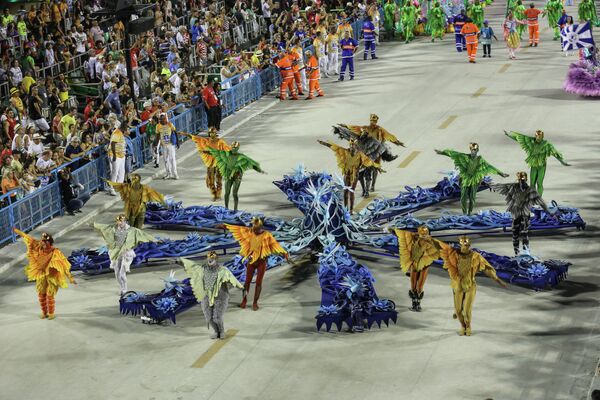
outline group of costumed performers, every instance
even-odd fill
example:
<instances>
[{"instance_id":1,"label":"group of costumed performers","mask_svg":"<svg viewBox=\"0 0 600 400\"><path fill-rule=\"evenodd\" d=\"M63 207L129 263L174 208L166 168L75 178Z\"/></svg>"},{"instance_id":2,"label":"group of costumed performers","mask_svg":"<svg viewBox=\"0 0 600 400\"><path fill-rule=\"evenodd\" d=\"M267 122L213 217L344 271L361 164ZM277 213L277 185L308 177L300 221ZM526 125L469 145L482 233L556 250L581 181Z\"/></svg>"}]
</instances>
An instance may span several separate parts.
<instances>
[{"instance_id":1,"label":"group of costumed performers","mask_svg":"<svg viewBox=\"0 0 600 400\"><path fill-rule=\"evenodd\" d=\"M379 117L375 114L370 114L370 124L366 126L339 124L333 127L333 132L341 138L349 141L355 139L357 148L359 152L367 156L374 163L371 165L364 165L363 169L359 171L359 177L361 184L363 197L368 197L370 192L375 192L375 185L378 173L381 169L380 165L382 161L393 161L398 156L392 155L386 143L388 141L396 145L406 147L396 137L378 124ZM338 157L338 164L344 175L347 170L340 165Z\"/></svg>"},{"instance_id":2,"label":"group of costumed performers","mask_svg":"<svg viewBox=\"0 0 600 400\"><path fill-rule=\"evenodd\" d=\"M424 225L419 227L416 233L390 228L390 232L394 232L398 239L400 263L403 272L410 274L410 285L409 296L412 301L411 311L422 312L421 304L424 294L424 286L429 268L433 262L441 258L444 263L442 267L448 271L453 292L454 304L455 311L452 318L458 319L461 325L459 336L471 336L472 309L476 291L476 273L483 272L504 287L508 286L497 276L495 270L483 256L471 249L470 239L465 236L458 237L460 248L456 249L445 242L432 238L428 228Z\"/></svg>"}]
</instances>

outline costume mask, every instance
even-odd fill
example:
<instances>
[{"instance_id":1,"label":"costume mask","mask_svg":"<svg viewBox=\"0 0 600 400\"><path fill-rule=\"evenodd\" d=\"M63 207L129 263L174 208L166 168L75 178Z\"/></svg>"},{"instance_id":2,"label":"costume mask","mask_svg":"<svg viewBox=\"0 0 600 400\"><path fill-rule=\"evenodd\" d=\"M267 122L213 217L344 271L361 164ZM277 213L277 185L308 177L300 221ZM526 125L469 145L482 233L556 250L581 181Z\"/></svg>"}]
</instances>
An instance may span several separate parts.
<instances>
[{"instance_id":1,"label":"costume mask","mask_svg":"<svg viewBox=\"0 0 600 400\"><path fill-rule=\"evenodd\" d=\"M430 236L430 232L427 226L423 225L419 227L418 228L418 234L419 238L427 238Z\"/></svg>"},{"instance_id":2,"label":"costume mask","mask_svg":"<svg viewBox=\"0 0 600 400\"><path fill-rule=\"evenodd\" d=\"M460 236L459 239L460 249L461 253L465 254L469 252L471 243L469 238L466 236Z\"/></svg>"},{"instance_id":3,"label":"costume mask","mask_svg":"<svg viewBox=\"0 0 600 400\"><path fill-rule=\"evenodd\" d=\"M537 130L535 133L535 138L536 142L541 142L544 138L544 132L540 130Z\"/></svg>"},{"instance_id":4,"label":"costume mask","mask_svg":"<svg viewBox=\"0 0 600 400\"><path fill-rule=\"evenodd\" d=\"M479 150L479 145L476 143L470 143L469 147L471 156L473 156L473 157L477 155Z\"/></svg>"}]
</instances>

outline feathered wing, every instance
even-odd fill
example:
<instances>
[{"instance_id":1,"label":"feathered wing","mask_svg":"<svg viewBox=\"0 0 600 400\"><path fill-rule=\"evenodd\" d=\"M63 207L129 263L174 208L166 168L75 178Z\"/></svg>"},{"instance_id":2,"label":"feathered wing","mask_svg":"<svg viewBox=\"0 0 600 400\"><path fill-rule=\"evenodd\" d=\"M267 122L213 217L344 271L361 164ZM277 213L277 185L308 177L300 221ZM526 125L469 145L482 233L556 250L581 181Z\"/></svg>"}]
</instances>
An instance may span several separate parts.
<instances>
[{"instance_id":1,"label":"feathered wing","mask_svg":"<svg viewBox=\"0 0 600 400\"><path fill-rule=\"evenodd\" d=\"M510 134L511 136L521 147L528 155L532 154L534 146L535 140L535 138L530 136L525 135L517 132L511 132Z\"/></svg>"},{"instance_id":2,"label":"feathered wing","mask_svg":"<svg viewBox=\"0 0 600 400\"><path fill-rule=\"evenodd\" d=\"M270 232L265 231L262 235L261 252L261 258L265 258L271 255L283 255L287 254L287 253Z\"/></svg>"},{"instance_id":3,"label":"feathered wing","mask_svg":"<svg viewBox=\"0 0 600 400\"><path fill-rule=\"evenodd\" d=\"M98 231L103 238L109 248L113 247L114 245L114 225L110 224L106 224L94 223L93 225L94 229Z\"/></svg>"},{"instance_id":4,"label":"feathered wing","mask_svg":"<svg viewBox=\"0 0 600 400\"><path fill-rule=\"evenodd\" d=\"M190 277L190 285L192 286L192 290L197 300L197 302L201 302L204 298L206 294L204 290L203 277L203 271L201 267L193 261L186 258L181 258L182 263L187 275Z\"/></svg>"},{"instance_id":5,"label":"feathered wing","mask_svg":"<svg viewBox=\"0 0 600 400\"><path fill-rule=\"evenodd\" d=\"M229 151L210 148L206 148L206 152L214 158L215 164L222 176L226 179L230 178L230 174L234 171L227 171L227 163L229 156Z\"/></svg>"},{"instance_id":6,"label":"feathered wing","mask_svg":"<svg viewBox=\"0 0 600 400\"><path fill-rule=\"evenodd\" d=\"M216 163L215 158L210 154L208 154L204 151L210 148L217 150L227 151L231 150L230 146L223 140L219 139L216 144L216 145L210 142L212 141L208 138L197 136L191 136L191 137L195 144L202 160L206 167L215 167Z\"/></svg>"},{"instance_id":7,"label":"feathered wing","mask_svg":"<svg viewBox=\"0 0 600 400\"><path fill-rule=\"evenodd\" d=\"M497 192L501 194L502 195L507 196L507 202L509 197L513 197L514 187L515 184L510 183L512 184L495 184L491 185L491 189L495 192Z\"/></svg>"},{"instance_id":8,"label":"feathered wing","mask_svg":"<svg viewBox=\"0 0 600 400\"><path fill-rule=\"evenodd\" d=\"M241 289L243 289L243 286L239 281L228 268L221 268L219 275L219 287L224 283L230 284L234 287Z\"/></svg>"},{"instance_id":9,"label":"feathered wing","mask_svg":"<svg viewBox=\"0 0 600 400\"><path fill-rule=\"evenodd\" d=\"M410 232L398 229L393 230L398 238L400 265L403 272L407 272L412 265L411 252L412 247L414 243L414 234Z\"/></svg>"},{"instance_id":10,"label":"feathered wing","mask_svg":"<svg viewBox=\"0 0 600 400\"><path fill-rule=\"evenodd\" d=\"M455 166L459 171L461 178L467 174L469 162L470 162L470 154L463 153L448 149L447 149L440 152L444 155L448 156L454 162Z\"/></svg>"},{"instance_id":11,"label":"feathered wing","mask_svg":"<svg viewBox=\"0 0 600 400\"><path fill-rule=\"evenodd\" d=\"M365 154L373 160L379 159L385 153L390 151L385 144L385 143L369 136L365 135L358 138L358 146L361 152Z\"/></svg>"},{"instance_id":12,"label":"feathered wing","mask_svg":"<svg viewBox=\"0 0 600 400\"><path fill-rule=\"evenodd\" d=\"M382 135L383 141L387 141L394 142L398 141L398 138L393 134L388 131L384 128L380 126L379 127L380 131Z\"/></svg>"},{"instance_id":13,"label":"feathered wing","mask_svg":"<svg viewBox=\"0 0 600 400\"><path fill-rule=\"evenodd\" d=\"M68 260L64 255L59 249L54 249L52 256L48 265L47 274L47 278L49 283L57 287L64 288L68 287L67 280L71 278L70 269L71 269L71 265Z\"/></svg>"},{"instance_id":14,"label":"feathered wing","mask_svg":"<svg viewBox=\"0 0 600 400\"><path fill-rule=\"evenodd\" d=\"M364 153L361 152L360 155L362 167L369 167L380 168L380 164L376 162L370 158Z\"/></svg>"},{"instance_id":15,"label":"feathered wing","mask_svg":"<svg viewBox=\"0 0 600 400\"><path fill-rule=\"evenodd\" d=\"M155 237L146 233L142 230L134 227L129 227L128 235L127 240L127 244L128 248L133 248L140 243L148 242L152 242L156 241Z\"/></svg>"},{"instance_id":16,"label":"feathered wing","mask_svg":"<svg viewBox=\"0 0 600 400\"><path fill-rule=\"evenodd\" d=\"M41 241L39 241L22 231L16 228L14 228L15 233L22 237L27 248L27 256L30 260L37 255L38 252L41 245Z\"/></svg>"},{"instance_id":17,"label":"feathered wing","mask_svg":"<svg viewBox=\"0 0 600 400\"><path fill-rule=\"evenodd\" d=\"M440 256L444 262L443 267L444 269L448 270L449 275L452 282L454 282L459 279L458 270L458 254L456 250L451 246L444 242L439 241L441 247L440 252Z\"/></svg>"},{"instance_id":18,"label":"feathered wing","mask_svg":"<svg viewBox=\"0 0 600 400\"><path fill-rule=\"evenodd\" d=\"M338 167L342 172L345 171L345 167L347 154L347 149L341 147L331 143L329 143L331 149L334 153L336 157Z\"/></svg>"},{"instance_id":19,"label":"feathered wing","mask_svg":"<svg viewBox=\"0 0 600 400\"><path fill-rule=\"evenodd\" d=\"M226 228L231 232L233 237L240 245L240 253L243 257L247 257L251 254L251 250L250 246L253 233L252 232L252 228L242 226L225 224Z\"/></svg>"},{"instance_id":20,"label":"feathered wing","mask_svg":"<svg viewBox=\"0 0 600 400\"><path fill-rule=\"evenodd\" d=\"M125 204L127 204L129 200L130 194L130 188L128 184L124 183L120 183L114 182L107 180L106 182L111 186L119 193L122 200Z\"/></svg>"},{"instance_id":21,"label":"feathered wing","mask_svg":"<svg viewBox=\"0 0 600 400\"><path fill-rule=\"evenodd\" d=\"M144 185L143 189L144 191L143 201L144 203L151 202L163 203L165 202L164 195L152 188L148 186Z\"/></svg>"},{"instance_id":22,"label":"feathered wing","mask_svg":"<svg viewBox=\"0 0 600 400\"><path fill-rule=\"evenodd\" d=\"M472 264L474 273L479 272L483 272L489 277L496 280L498 279L496 272L492 265L480 254L474 251L473 250L472 260Z\"/></svg>"},{"instance_id":23,"label":"feathered wing","mask_svg":"<svg viewBox=\"0 0 600 400\"><path fill-rule=\"evenodd\" d=\"M243 154L238 154L238 156L234 167L236 171L240 171L243 172L250 169L253 169L257 171L261 171L260 164L254 160L247 156Z\"/></svg>"},{"instance_id":24,"label":"feathered wing","mask_svg":"<svg viewBox=\"0 0 600 400\"><path fill-rule=\"evenodd\" d=\"M479 162L477 168L473 174L470 178L471 182L470 185L479 185L486 175L494 174L501 175L503 171L501 171L492 165L487 162L483 157L480 157Z\"/></svg>"}]
</instances>

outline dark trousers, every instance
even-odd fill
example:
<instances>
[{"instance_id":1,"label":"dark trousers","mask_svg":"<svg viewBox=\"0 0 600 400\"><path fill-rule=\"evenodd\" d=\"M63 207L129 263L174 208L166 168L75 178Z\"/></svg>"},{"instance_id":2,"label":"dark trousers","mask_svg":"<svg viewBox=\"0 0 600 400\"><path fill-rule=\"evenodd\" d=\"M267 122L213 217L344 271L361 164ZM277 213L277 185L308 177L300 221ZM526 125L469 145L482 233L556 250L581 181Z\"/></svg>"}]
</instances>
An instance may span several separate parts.
<instances>
[{"instance_id":1,"label":"dark trousers","mask_svg":"<svg viewBox=\"0 0 600 400\"><path fill-rule=\"evenodd\" d=\"M66 208L68 212L72 212L77 211L83 207L86 202L90 200L90 195L85 193L84 194L80 194L77 198L72 199L66 204Z\"/></svg>"},{"instance_id":2,"label":"dark trousers","mask_svg":"<svg viewBox=\"0 0 600 400\"><path fill-rule=\"evenodd\" d=\"M491 55L491 44L483 44L483 47L484 55Z\"/></svg>"},{"instance_id":3,"label":"dark trousers","mask_svg":"<svg viewBox=\"0 0 600 400\"><path fill-rule=\"evenodd\" d=\"M353 58L352 56L348 56L346 57L342 57L342 62L341 66L340 75L341 79L343 79L347 66L349 69L350 73L350 77L353 78L354 76L354 67Z\"/></svg>"},{"instance_id":4,"label":"dark trousers","mask_svg":"<svg viewBox=\"0 0 600 400\"><path fill-rule=\"evenodd\" d=\"M218 130L220 130L221 116L221 108L219 105L212 107L209 109L207 109L207 116L208 128L213 127L217 129Z\"/></svg>"}]
</instances>

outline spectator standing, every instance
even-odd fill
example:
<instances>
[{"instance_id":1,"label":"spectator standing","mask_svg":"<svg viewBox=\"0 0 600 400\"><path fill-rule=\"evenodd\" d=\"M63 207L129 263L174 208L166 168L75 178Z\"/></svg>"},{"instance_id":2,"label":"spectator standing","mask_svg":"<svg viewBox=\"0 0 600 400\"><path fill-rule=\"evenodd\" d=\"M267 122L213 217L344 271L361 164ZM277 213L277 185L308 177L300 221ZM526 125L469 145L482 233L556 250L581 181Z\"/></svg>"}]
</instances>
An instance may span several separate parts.
<instances>
[{"instance_id":1,"label":"spectator standing","mask_svg":"<svg viewBox=\"0 0 600 400\"><path fill-rule=\"evenodd\" d=\"M113 131L110 138L109 152L108 152L111 168L111 176L110 181L118 183L123 183L125 178L125 139L123 133L120 129L121 124L114 116L112 121L113 127ZM114 189L109 184L108 195L115 196L117 195Z\"/></svg>"},{"instance_id":2,"label":"spectator standing","mask_svg":"<svg viewBox=\"0 0 600 400\"><path fill-rule=\"evenodd\" d=\"M40 134L36 133L35 133L32 138L32 142L29 147L28 152L28 154L34 157L37 157L45 151L44 146L41 140L42 138Z\"/></svg>"},{"instance_id":3,"label":"spectator standing","mask_svg":"<svg viewBox=\"0 0 600 400\"><path fill-rule=\"evenodd\" d=\"M62 134L61 143L66 143L67 139L71 133L73 129L76 129L77 124L77 120L75 117L76 111L73 107L69 112L60 119L60 133Z\"/></svg>"},{"instance_id":4,"label":"spectator standing","mask_svg":"<svg viewBox=\"0 0 600 400\"><path fill-rule=\"evenodd\" d=\"M38 129L44 133L48 132L50 130L50 126L42 114L43 102L39 96L38 87L36 86L32 86L28 104L29 117L33 122Z\"/></svg>"},{"instance_id":5,"label":"spectator standing","mask_svg":"<svg viewBox=\"0 0 600 400\"><path fill-rule=\"evenodd\" d=\"M119 116L122 114L122 109L119 96L119 91L116 84L113 84L111 92L107 96L104 101L104 106L111 112Z\"/></svg>"},{"instance_id":6,"label":"spectator standing","mask_svg":"<svg viewBox=\"0 0 600 400\"><path fill-rule=\"evenodd\" d=\"M210 80L207 85L202 91L202 96L203 102L206 108L208 123L209 128L213 127L220 131L221 115L221 110L220 101L218 97L214 88L215 82L214 80Z\"/></svg>"}]
</instances>

